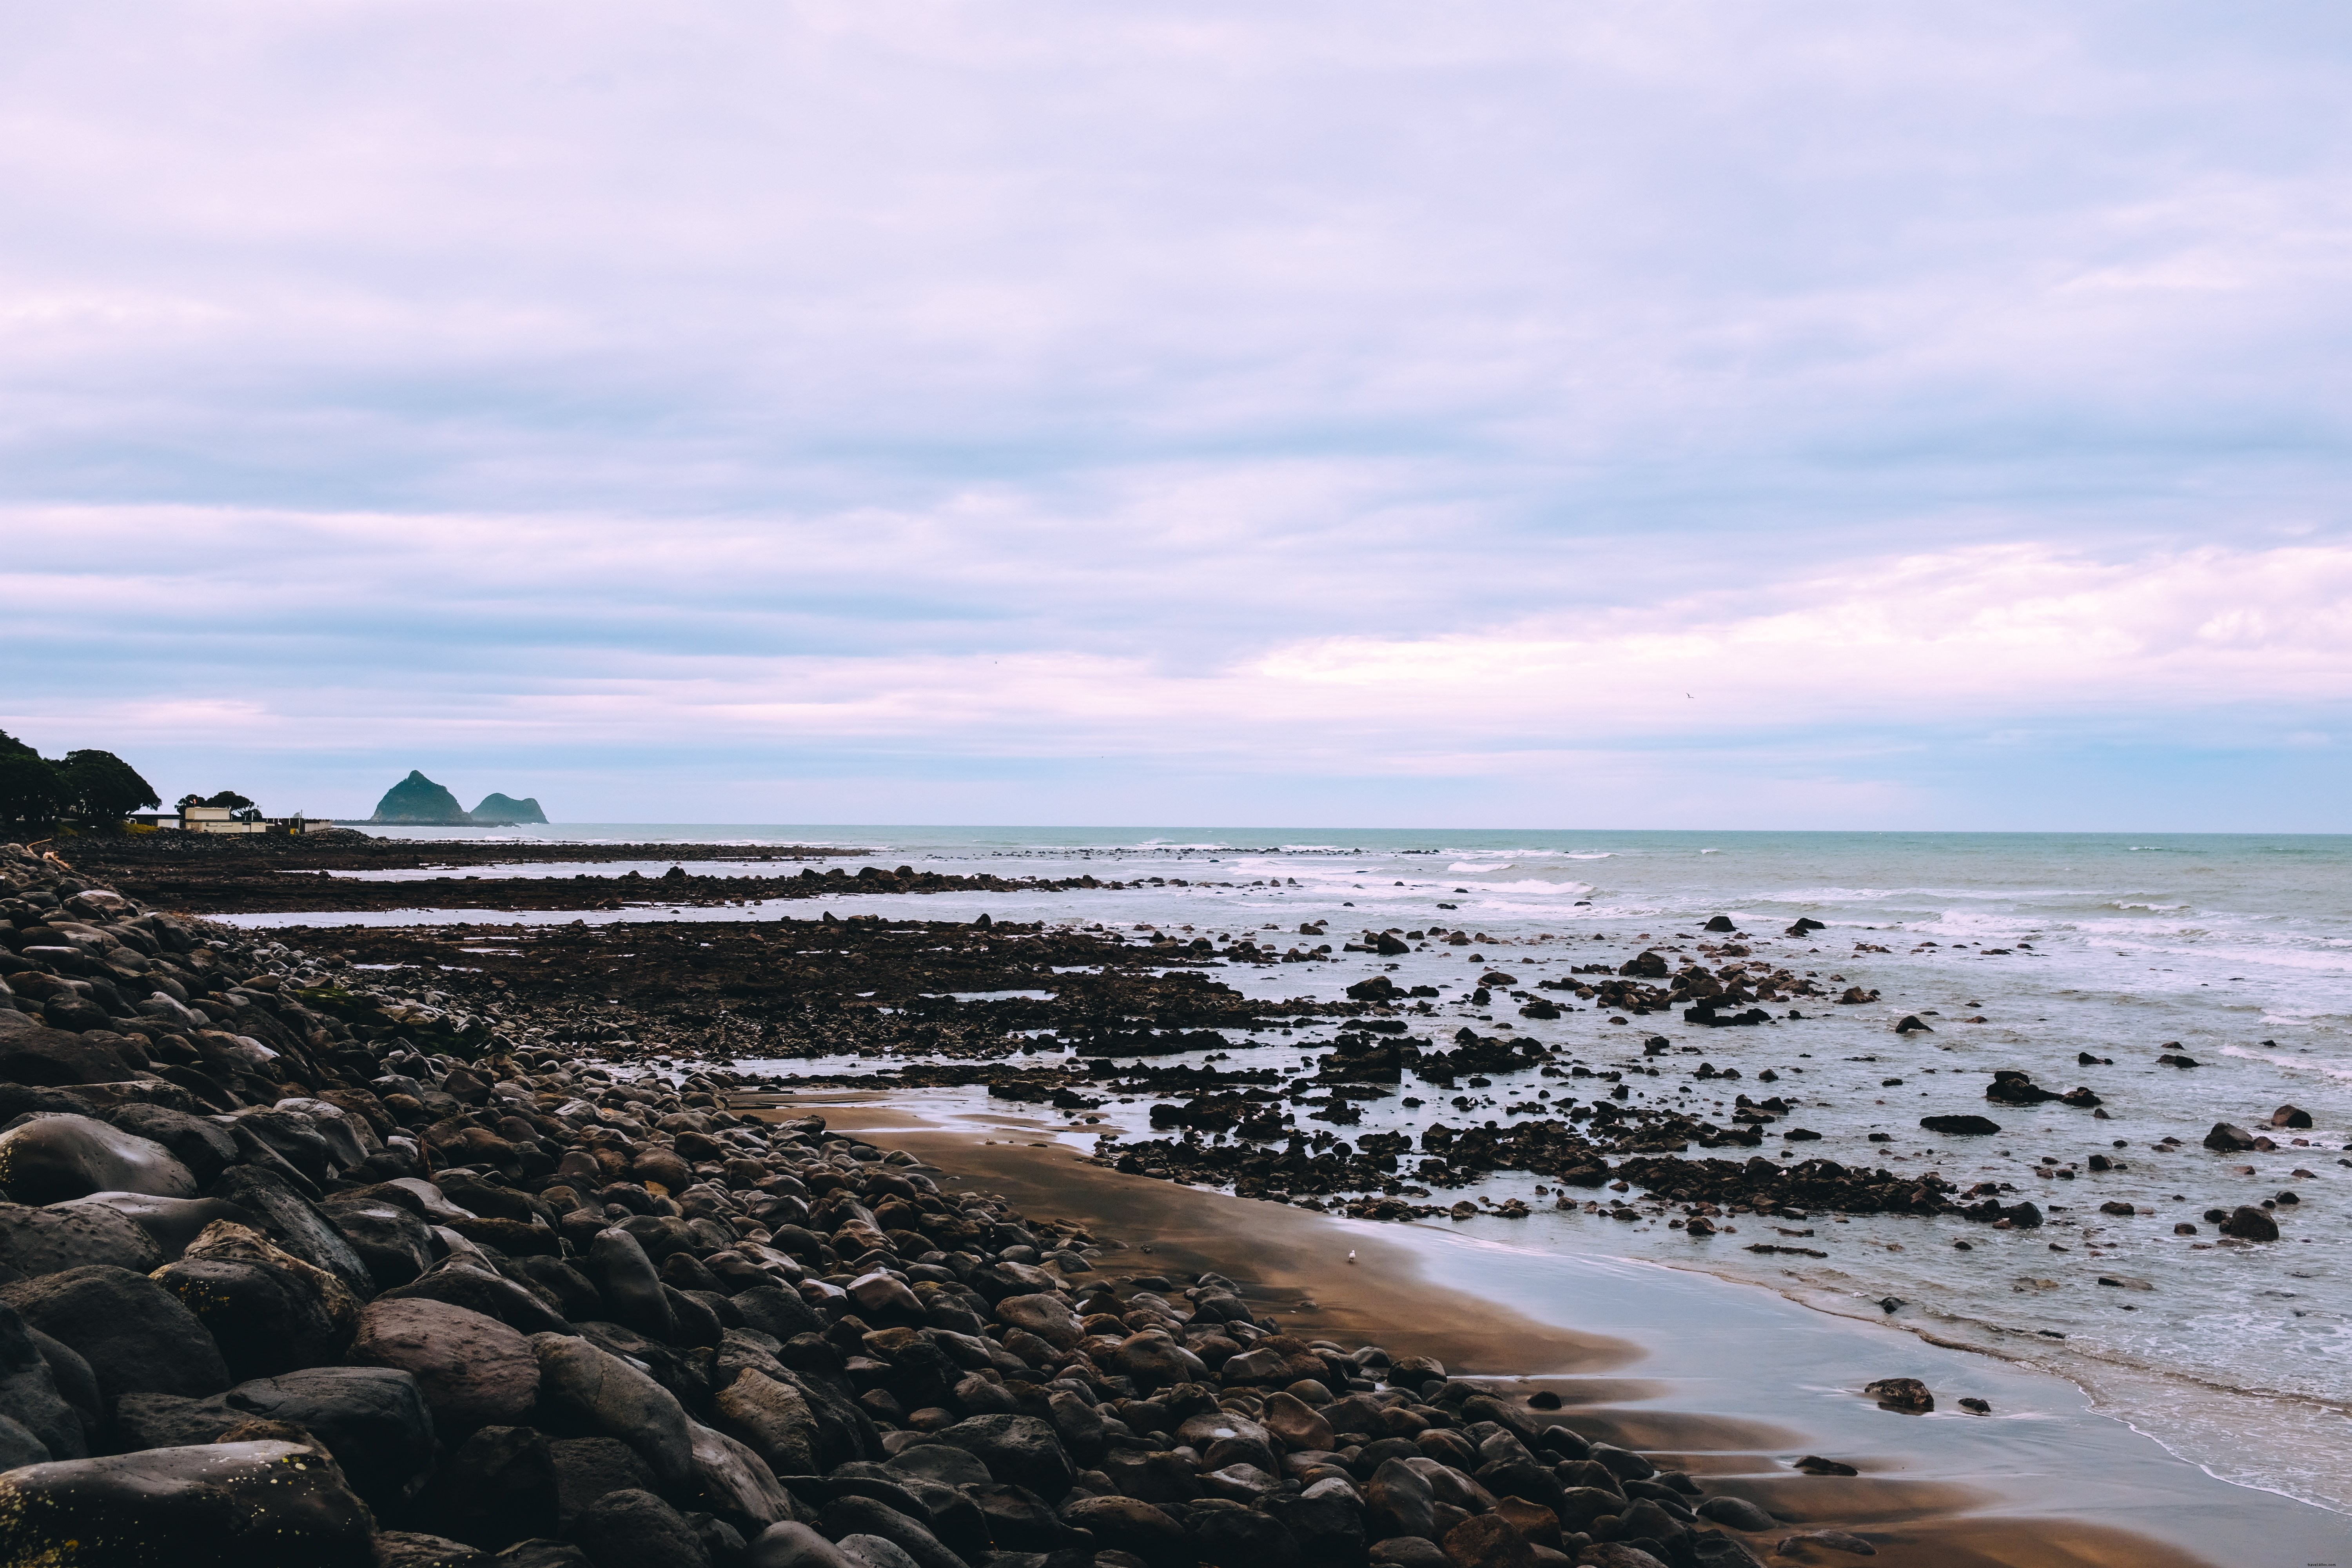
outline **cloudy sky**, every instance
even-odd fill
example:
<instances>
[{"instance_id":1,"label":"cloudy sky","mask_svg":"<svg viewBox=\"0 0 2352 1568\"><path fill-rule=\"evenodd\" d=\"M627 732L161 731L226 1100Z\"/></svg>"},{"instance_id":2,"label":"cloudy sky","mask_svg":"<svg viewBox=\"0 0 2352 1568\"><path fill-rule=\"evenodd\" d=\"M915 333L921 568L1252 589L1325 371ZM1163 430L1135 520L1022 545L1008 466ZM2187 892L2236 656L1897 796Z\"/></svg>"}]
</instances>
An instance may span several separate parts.
<instances>
[{"instance_id":1,"label":"cloudy sky","mask_svg":"<svg viewBox=\"0 0 2352 1568\"><path fill-rule=\"evenodd\" d=\"M274 809L359 815L411 766L457 790L538 795L563 820L1408 826L2352 830L2352 14L2335 5L1673 3L670 4L232 1L24 10L0 67L0 726L43 747L120 751L171 795L234 784Z\"/></svg>"}]
</instances>

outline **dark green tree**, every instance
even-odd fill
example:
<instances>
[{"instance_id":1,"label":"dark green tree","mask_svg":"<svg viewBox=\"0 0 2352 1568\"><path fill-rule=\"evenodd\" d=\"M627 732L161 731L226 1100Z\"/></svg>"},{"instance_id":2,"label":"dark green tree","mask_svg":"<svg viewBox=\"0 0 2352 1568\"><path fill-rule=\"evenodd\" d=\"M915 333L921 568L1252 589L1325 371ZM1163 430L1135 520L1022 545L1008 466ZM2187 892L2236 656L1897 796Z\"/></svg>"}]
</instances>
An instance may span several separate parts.
<instances>
[{"instance_id":1,"label":"dark green tree","mask_svg":"<svg viewBox=\"0 0 2352 1568\"><path fill-rule=\"evenodd\" d=\"M0 756L17 756L37 759L37 752L34 747L9 735L5 731L0 731Z\"/></svg>"},{"instance_id":2,"label":"dark green tree","mask_svg":"<svg viewBox=\"0 0 2352 1568\"><path fill-rule=\"evenodd\" d=\"M19 752L0 752L0 820L16 824L45 826L54 822L68 805L68 792L52 766L34 755Z\"/></svg>"},{"instance_id":3,"label":"dark green tree","mask_svg":"<svg viewBox=\"0 0 2352 1568\"><path fill-rule=\"evenodd\" d=\"M69 752L60 763L55 764L56 773L69 798L71 814L93 826L111 826L135 810L160 805L160 798L148 782L121 759L103 750L86 749Z\"/></svg>"},{"instance_id":4,"label":"dark green tree","mask_svg":"<svg viewBox=\"0 0 2352 1568\"><path fill-rule=\"evenodd\" d=\"M248 808L257 805L254 801L233 790L224 790L207 797L198 795L193 793L183 796L175 803L178 809L184 810L191 806L225 807L235 809Z\"/></svg>"}]
</instances>

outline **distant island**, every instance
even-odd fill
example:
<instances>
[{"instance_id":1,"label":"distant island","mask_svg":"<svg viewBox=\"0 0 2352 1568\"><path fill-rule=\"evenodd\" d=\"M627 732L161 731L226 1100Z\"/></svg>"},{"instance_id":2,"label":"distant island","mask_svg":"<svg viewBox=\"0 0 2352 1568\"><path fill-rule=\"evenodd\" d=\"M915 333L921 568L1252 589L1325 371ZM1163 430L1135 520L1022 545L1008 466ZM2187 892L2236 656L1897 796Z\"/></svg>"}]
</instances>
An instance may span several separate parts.
<instances>
[{"instance_id":1,"label":"distant island","mask_svg":"<svg viewBox=\"0 0 2352 1568\"><path fill-rule=\"evenodd\" d=\"M386 792L368 822L379 825L429 826L509 826L522 824L544 824L549 820L535 797L515 798L496 791L485 797L473 812L465 811L449 789L425 777L420 771L415 770Z\"/></svg>"}]
</instances>

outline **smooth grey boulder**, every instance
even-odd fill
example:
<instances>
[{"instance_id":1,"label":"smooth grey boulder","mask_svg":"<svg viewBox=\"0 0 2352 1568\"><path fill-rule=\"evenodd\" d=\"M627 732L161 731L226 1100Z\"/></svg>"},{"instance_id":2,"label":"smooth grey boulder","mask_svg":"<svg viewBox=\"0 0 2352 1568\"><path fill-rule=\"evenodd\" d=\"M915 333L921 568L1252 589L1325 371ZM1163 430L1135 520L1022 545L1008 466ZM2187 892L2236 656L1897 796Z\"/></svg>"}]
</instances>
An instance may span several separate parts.
<instances>
[{"instance_id":1,"label":"smooth grey boulder","mask_svg":"<svg viewBox=\"0 0 2352 1568\"><path fill-rule=\"evenodd\" d=\"M585 1509L574 1528L573 1537L597 1568L710 1568L709 1559L698 1535L679 1513L655 1493L644 1490L623 1490L608 1494Z\"/></svg>"},{"instance_id":2,"label":"smooth grey boulder","mask_svg":"<svg viewBox=\"0 0 2352 1568\"><path fill-rule=\"evenodd\" d=\"M996 1481L1027 1488L1052 1503L1068 1494L1076 1473L1051 1424L1034 1417L1014 1415L989 1415L971 1417L934 1434L934 1441L963 1448L982 1460Z\"/></svg>"},{"instance_id":3,"label":"smooth grey boulder","mask_svg":"<svg viewBox=\"0 0 2352 1568\"><path fill-rule=\"evenodd\" d=\"M287 1422L314 1434L333 1456L353 1488L378 1511L394 1512L419 1494L430 1475L436 1449L433 1423L414 1379L402 1372L371 1367L320 1367L245 1383L205 1399L190 1399L161 1394L127 1394L116 1408L116 1433L121 1443L143 1448L202 1445L250 1420Z\"/></svg>"},{"instance_id":4,"label":"smooth grey boulder","mask_svg":"<svg viewBox=\"0 0 2352 1568\"><path fill-rule=\"evenodd\" d=\"M110 1266L87 1266L0 1287L0 1300L18 1310L29 1323L67 1344L87 1361L109 1405L129 1393L162 1393L198 1397L225 1390L232 1380L215 1339L173 1295L150 1278Z\"/></svg>"},{"instance_id":5,"label":"smooth grey boulder","mask_svg":"<svg viewBox=\"0 0 2352 1568\"><path fill-rule=\"evenodd\" d=\"M231 1202L255 1214L272 1240L300 1259L336 1276L349 1290L363 1300L375 1293L375 1283L365 1263L321 1212L276 1174L247 1164L231 1167L214 1185L209 1195Z\"/></svg>"},{"instance_id":6,"label":"smooth grey boulder","mask_svg":"<svg viewBox=\"0 0 2352 1568\"><path fill-rule=\"evenodd\" d=\"M454 1255L408 1283L381 1291L379 1300L426 1300L443 1301L489 1316L527 1335L544 1333L570 1334L572 1328L547 1301L532 1291L478 1263Z\"/></svg>"},{"instance_id":7,"label":"smooth grey boulder","mask_svg":"<svg viewBox=\"0 0 2352 1568\"><path fill-rule=\"evenodd\" d=\"M116 1108L108 1118L119 1131L152 1141L167 1148L202 1184L208 1185L237 1158L237 1143L230 1131L209 1119L164 1106L134 1104Z\"/></svg>"},{"instance_id":8,"label":"smooth grey boulder","mask_svg":"<svg viewBox=\"0 0 2352 1568\"><path fill-rule=\"evenodd\" d=\"M282 1441L253 1441L155 1449L113 1457L36 1464L0 1474L0 1562L29 1563L104 1563L123 1568L374 1568L373 1525L368 1510L330 1459L306 1446Z\"/></svg>"},{"instance_id":9,"label":"smooth grey boulder","mask_svg":"<svg viewBox=\"0 0 2352 1568\"><path fill-rule=\"evenodd\" d=\"M320 1209L358 1255L381 1289L410 1283L430 1268L436 1260L432 1229L414 1210L370 1188L331 1194L320 1201Z\"/></svg>"},{"instance_id":10,"label":"smooth grey boulder","mask_svg":"<svg viewBox=\"0 0 2352 1568\"><path fill-rule=\"evenodd\" d=\"M363 1310L348 1355L354 1364L392 1367L412 1373L444 1435L452 1436L479 1426L523 1422L537 1401L540 1383L539 1361L529 1340L508 1325L469 1310L433 1300L402 1300L375 1301Z\"/></svg>"},{"instance_id":11,"label":"smooth grey boulder","mask_svg":"<svg viewBox=\"0 0 2352 1568\"><path fill-rule=\"evenodd\" d=\"M165 1146L80 1114L42 1114L0 1134L0 1191L12 1202L45 1205L102 1192L124 1191L180 1199L196 1196L197 1184L191 1172Z\"/></svg>"},{"instance_id":12,"label":"smooth grey boulder","mask_svg":"<svg viewBox=\"0 0 2352 1568\"><path fill-rule=\"evenodd\" d=\"M70 1203L51 1206L36 1207L15 1204L0 1204L0 1263L26 1276L38 1277L79 1267L102 1264L146 1274L165 1260L152 1235L131 1216L105 1205Z\"/></svg>"},{"instance_id":13,"label":"smooth grey boulder","mask_svg":"<svg viewBox=\"0 0 2352 1568\"><path fill-rule=\"evenodd\" d=\"M0 1307L0 1413L43 1450L37 1457L16 1458L17 1464L80 1458L87 1454L85 1422L79 1411L63 1391L36 1331L15 1309Z\"/></svg>"},{"instance_id":14,"label":"smooth grey boulder","mask_svg":"<svg viewBox=\"0 0 2352 1568\"><path fill-rule=\"evenodd\" d=\"M696 1476L692 1436L688 1417L676 1397L643 1371L575 1336L541 1332L530 1341L539 1363L541 1404L551 1414L574 1423L590 1434L618 1439L636 1452L665 1488L677 1489L691 1485Z\"/></svg>"},{"instance_id":15,"label":"smooth grey boulder","mask_svg":"<svg viewBox=\"0 0 2352 1568\"><path fill-rule=\"evenodd\" d=\"M218 1198L175 1198L128 1192L100 1192L54 1205L53 1210L103 1208L126 1217L145 1232L160 1251L162 1262L175 1261L210 1224L224 1220L259 1230L264 1228L259 1217L236 1205Z\"/></svg>"},{"instance_id":16,"label":"smooth grey boulder","mask_svg":"<svg viewBox=\"0 0 2352 1568\"><path fill-rule=\"evenodd\" d=\"M811 1526L803 1522L782 1522L770 1527L751 1542L745 1568L862 1568L859 1564Z\"/></svg>"}]
</instances>

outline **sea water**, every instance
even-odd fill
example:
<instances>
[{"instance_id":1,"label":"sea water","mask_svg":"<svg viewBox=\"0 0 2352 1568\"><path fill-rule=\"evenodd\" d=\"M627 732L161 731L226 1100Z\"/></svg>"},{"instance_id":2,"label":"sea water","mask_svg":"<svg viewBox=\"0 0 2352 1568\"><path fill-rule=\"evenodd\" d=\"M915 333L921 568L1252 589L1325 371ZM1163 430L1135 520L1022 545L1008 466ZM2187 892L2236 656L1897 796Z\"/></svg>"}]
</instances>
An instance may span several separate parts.
<instances>
[{"instance_id":1,"label":"sea water","mask_svg":"<svg viewBox=\"0 0 2352 1568\"><path fill-rule=\"evenodd\" d=\"M1527 1248L1641 1259L1764 1283L1819 1308L1865 1316L2063 1373L2104 1408L2221 1477L2352 1513L2352 1322L2346 1293L2352 1225L2352 837L2257 836L1332 831L563 825L527 830L413 830L417 837L621 843L828 845L869 852L839 864L1130 882L1127 890L825 897L835 913L1097 923L1129 936L1249 936L1274 949L1331 943L1332 962L1213 968L1213 977L1256 999L1333 998L1372 973L1444 990L1412 1032L1444 1047L1457 1028L1534 1038L1623 1082L1636 1103L1686 1106L1725 1125L1734 1089L1791 1103L1758 1153L2010 1184L2049 1215L2041 1230L1997 1230L1952 1216L1737 1216L1728 1233L1696 1239L1658 1215L1632 1223L1553 1207L1538 1176L1510 1172L1432 1199L1523 1197L1531 1216L1423 1222ZM1730 916L1753 955L1814 979L1828 994L1778 1003L1768 1026L1707 1028L1672 1012L1623 1018L1534 984L1654 947L1677 966L1732 940L1701 930L1717 914ZM1603 1084L1525 1072L1475 1089L1406 1084L1337 1135L1564 1115L1569 1095L1605 1094ZM1234 1041L1220 1065L1301 1073L1335 1029L1294 1017ZM2053 1102L2024 1109L1986 1103L1991 1073L2008 1068L2057 1090L2089 1085L2108 1116ZM1146 1096L1050 1128L1071 1144L1152 1136ZM2202 1214L2285 1194L2276 1244L2226 1242ZM719 910L647 905L585 919L812 919L817 908L793 900ZM1339 951L1364 931L1470 932L1467 948L1423 939L1395 958ZM2272 1136L2275 1152L2218 1154L2200 1143L2217 1120ZM1987 1139L1922 1131L1923 1115L1989 1114L2003 1131ZM850 1069L854 1058L743 1064L788 1073ZM1562 1002L1558 1020L1521 1016L1511 989ZM696 874L775 873L774 864L697 862ZM1484 1007L1468 1001L1479 975L1510 973ZM2310 1113L2309 1130L2268 1126L2284 1103ZM1833 1005L1849 984L1881 994L1874 1005ZM1737 1083L1692 1077L1700 1062L1742 1073ZM1780 934L1801 915L1827 926L1801 939ZM1801 1125L1821 1140L1783 1145L1776 1134ZM628 867L516 867L524 875ZM2093 1152L2121 1167L2089 1173Z\"/></svg>"}]
</instances>

